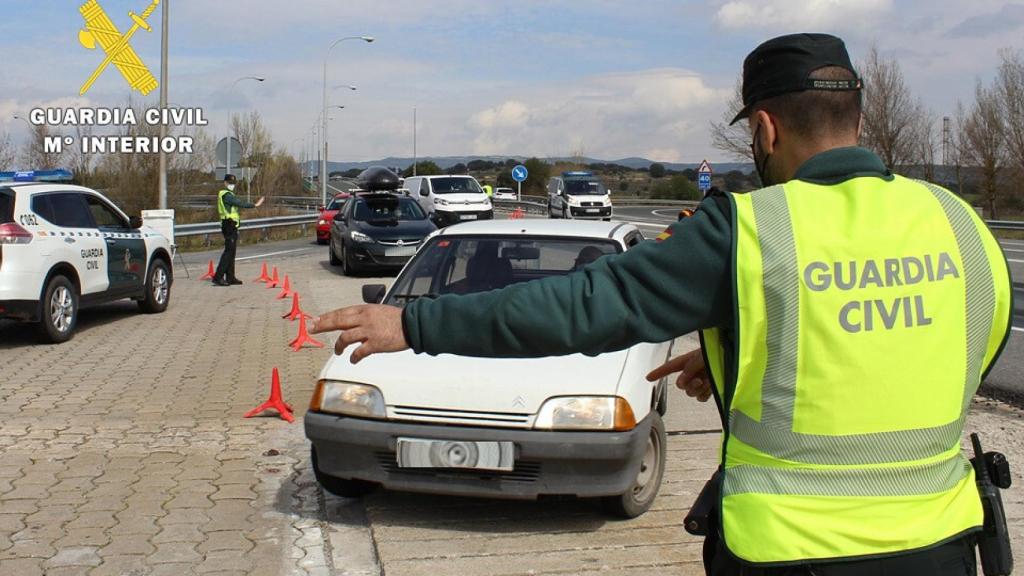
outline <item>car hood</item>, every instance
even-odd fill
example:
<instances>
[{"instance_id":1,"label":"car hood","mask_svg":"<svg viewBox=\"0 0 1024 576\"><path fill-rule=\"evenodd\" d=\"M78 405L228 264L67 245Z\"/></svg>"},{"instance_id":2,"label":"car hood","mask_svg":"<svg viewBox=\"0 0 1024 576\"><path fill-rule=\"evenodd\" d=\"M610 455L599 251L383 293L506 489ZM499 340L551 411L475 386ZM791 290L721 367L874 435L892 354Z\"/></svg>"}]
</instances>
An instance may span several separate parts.
<instances>
[{"instance_id":1,"label":"car hood","mask_svg":"<svg viewBox=\"0 0 1024 576\"><path fill-rule=\"evenodd\" d=\"M461 411L535 414L547 398L558 396L587 395L614 395L630 350L589 357L581 355L535 359L505 359L473 358L449 355L418 355L410 351L372 356L353 366L349 361L351 348L340 356L333 356L324 367L321 378L373 385L381 390L389 409L400 406Z\"/></svg>"},{"instance_id":2,"label":"car hood","mask_svg":"<svg viewBox=\"0 0 1024 576\"><path fill-rule=\"evenodd\" d=\"M357 230L379 241L398 240L422 239L436 230L436 226L428 219L416 221L400 221L396 224L392 222L386 223L354 222L352 228Z\"/></svg>"},{"instance_id":3,"label":"car hood","mask_svg":"<svg viewBox=\"0 0 1024 576\"><path fill-rule=\"evenodd\" d=\"M487 198L486 194L478 193L447 193L434 195L436 199L440 199L445 201L452 205L458 206L463 205L470 205L475 204L479 206L482 206Z\"/></svg>"}]
</instances>

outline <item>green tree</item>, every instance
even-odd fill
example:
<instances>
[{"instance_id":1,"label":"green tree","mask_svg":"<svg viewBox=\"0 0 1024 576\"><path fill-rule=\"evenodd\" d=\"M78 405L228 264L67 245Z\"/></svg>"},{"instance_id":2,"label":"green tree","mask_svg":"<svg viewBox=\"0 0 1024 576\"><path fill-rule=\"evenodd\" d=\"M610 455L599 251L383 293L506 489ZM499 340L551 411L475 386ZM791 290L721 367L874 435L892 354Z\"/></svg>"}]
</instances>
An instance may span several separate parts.
<instances>
[{"instance_id":1,"label":"green tree","mask_svg":"<svg viewBox=\"0 0 1024 576\"><path fill-rule=\"evenodd\" d=\"M457 163L448 169L446 172L451 175L463 175L467 174L468 168L466 164L461 163Z\"/></svg>"},{"instance_id":2,"label":"green tree","mask_svg":"<svg viewBox=\"0 0 1024 576\"><path fill-rule=\"evenodd\" d=\"M429 160L426 160L415 163L416 171L416 175L420 176L437 175L445 174L435 162ZM409 177L413 175L413 166L409 166L402 174L403 177Z\"/></svg>"},{"instance_id":3,"label":"green tree","mask_svg":"<svg viewBox=\"0 0 1024 576\"><path fill-rule=\"evenodd\" d=\"M652 185L650 196L652 199L685 200L695 201L701 199L701 194L698 188L683 175L677 174L666 180L660 180Z\"/></svg>"},{"instance_id":4,"label":"green tree","mask_svg":"<svg viewBox=\"0 0 1024 576\"><path fill-rule=\"evenodd\" d=\"M657 179L664 177L666 174L666 169L664 165L660 163L653 163L650 165L649 172L651 177Z\"/></svg>"},{"instance_id":5,"label":"green tree","mask_svg":"<svg viewBox=\"0 0 1024 576\"><path fill-rule=\"evenodd\" d=\"M524 164L529 173L528 178L523 184L523 193L531 195L546 195L548 180L551 174L551 166L539 158L533 157L525 161Z\"/></svg>"}]
</instances>

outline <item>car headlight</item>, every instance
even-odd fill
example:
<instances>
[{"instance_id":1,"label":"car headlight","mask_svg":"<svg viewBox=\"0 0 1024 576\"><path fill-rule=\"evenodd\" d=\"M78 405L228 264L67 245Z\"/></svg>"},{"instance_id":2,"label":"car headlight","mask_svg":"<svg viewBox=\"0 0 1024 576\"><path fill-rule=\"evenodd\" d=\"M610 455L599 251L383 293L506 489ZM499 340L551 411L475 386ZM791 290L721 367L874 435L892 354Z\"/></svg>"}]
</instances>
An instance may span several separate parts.
<instances>
[{"instance_id":1,"label":"car headlight","mask_svg":"<svg viewBox=\"0 0 1024 576\"><path fill-rule=\"evenodd\" d=\"M383 396L378 388L368 385L328 380L320 380L314 392L309 409L314 411L370 418L385 418L386 414Z\"/></svg>"},{"instance_id":2,"label":"car headlight","mask_svg":"<svg viewBox=\"0 0 1024 576\"><path fill-rule=\"evenodd\" d=\"M328 220L322 219L320 220L319 221L319 225L326 225Z\"/></svg>"},{"instance_id":3,"label":"car headlight","mask_svg":"<svg viewBox=\"0 0 1024 576\"><path fill-rule=\"evenodd\" d=\"M448 206L449 202L447 200L439 198L435 198L435 204L439 206Z\"/></svg>"},{"instance_id":4,"label":"car headlight","mask_svg":"<svg viewBox=\"0 0 1024 576\"><path fill-rule=\"evenodd\" d=\"M352 240L356 242L367 243L372 243L375 241L367 235L357 231L351 231L350 233Z\"/></svg>"},{"instance_id":5,"label":"car headlight","mask_svg":"<svg viewBox=\"0 0 1024 576\"><path fill-rule=\"evenodd\" d=\"M627 431L636 427L635 416L628 402L622 397L559 397L547 400L541 408L534 424L534 428L556 430L604 430Z\"/></svg>"},{"instance_id":6,"label":"car headlight","mask_svg":"<svg viewBox=\"0 0 1024 576\"><path fill-rule=\"evenodd\" d=\"M607 206L611 206L612 202L610 196L611 195L606 195L603 200L604 205Z\"/></svg>"},{"instance_id":7,"label":"car headlight","mask_svg":"<svg viewBox=\"0 0 1024 576\"><path fill-rule=\"evenodd\" d=\"M580 206L580 201L576 198L573 196L567 196L567 201L570 206Z\"/></svg>"}]
</instances>

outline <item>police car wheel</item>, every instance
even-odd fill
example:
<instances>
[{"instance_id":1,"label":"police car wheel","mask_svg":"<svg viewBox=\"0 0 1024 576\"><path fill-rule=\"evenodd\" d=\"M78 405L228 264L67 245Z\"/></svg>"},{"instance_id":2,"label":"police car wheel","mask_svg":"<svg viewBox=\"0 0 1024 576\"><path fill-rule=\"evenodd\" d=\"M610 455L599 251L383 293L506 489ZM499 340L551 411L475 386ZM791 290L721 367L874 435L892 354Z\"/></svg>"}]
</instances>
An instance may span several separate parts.
<instances>
[{"instance_id":1,"label":"police car wheel","mask_svg":"<svg viewBox=\"0 0 1024 576\"><path fill-rule=\"evenodd\" d=\"M39 326L41 339L47 343L61 343L70 340L72 336L77 323L79 300L77 290L73 283L65 276L57 275L50 279L47 285L41 305L41 316Z\"/></svg>"},{"instance_id":2,"label":"police car wheel","mask_svg":"<svg viewBox=\"0 0 1024 576\"><path fill-rule=\"evenodd\" d=\"M311 447L311 461L315 478L322 488L328 492L336 496L348 498L358 498L366 495L377 489L378 485L373 483L360 480L350 479L344 479L329 475L320 471L315 447Z\"/></svg>"},{"instance_id":3,"label":"police car wheel","mask_svg":"<svg viewBox=\"0 0 1024 576\"><path fill-rule=\"evenodd\" d=\"M147 277L145 297L137 303L144 313L160 313L166 310L169 305L171 277L166 263L162 260L156 259L151 265Z\"/></svg>"},{"instance_id":4,"label":"police car wheel","mask_svg":"<svg viewBox=\"0 0 1024 576\"><path fill-rule=\"evenodd\" d=\"M603 498L603 504L606 512L611 515L623 518L634 518L640 516L648 510L657 496L663 476L666 451L666 434L664 424L659 413L655 411L651 413L652 423L639 470L633 484L627 492L621 495Z\"/></svg>"}]
</instances>

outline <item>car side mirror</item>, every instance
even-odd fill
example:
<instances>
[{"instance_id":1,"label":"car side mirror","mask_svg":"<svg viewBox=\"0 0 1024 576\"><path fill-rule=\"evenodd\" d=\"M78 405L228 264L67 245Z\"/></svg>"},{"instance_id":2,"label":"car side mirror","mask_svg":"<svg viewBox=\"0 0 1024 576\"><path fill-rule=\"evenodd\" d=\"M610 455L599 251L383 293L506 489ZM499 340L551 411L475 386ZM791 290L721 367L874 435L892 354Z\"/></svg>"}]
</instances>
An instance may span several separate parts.
<instances>
[{"instance_id":1,"label":"car side mirror","mask_svg":"<svg viewBox=\"0 0 1024 576\"><path fill-rule=\"evenodd\" d=\"M344 214L341 212L337 212L333 217L333 221L338 222L343 222L344 220Z\"/></svg>"},{"instance_id":2,"label":"car side mirror","mask_svg":"<svg viewBox=\"0 0 1024 576\"><path fill-rule=\"evenodd\" d=\"M137 216L131 216L129 219L129 228L133 230L140 229L143 225L142 219Z\"/></svg>"},{"instance_id":3,"label":"car side mirror","mask_svg":"<svg viewBox=\"0 0 1024 576\"><path fill-rule=\"evenodd\" d=\"M423 197L427 197L429 196L429 192L423 188L420 188L419 193L419 195Z\"/></svg>"},{"instance_id":4,"label":"car side mirror","mask_svg":"<svg viewBox=\"0 0 1024 576\"><path fill-rule=\"evenodd\" d=\"M362 285L362 293L363 301L368 304L379 304L383 301L386 294L386 285L381 284Z\"/></svg>"}]
</instances>

